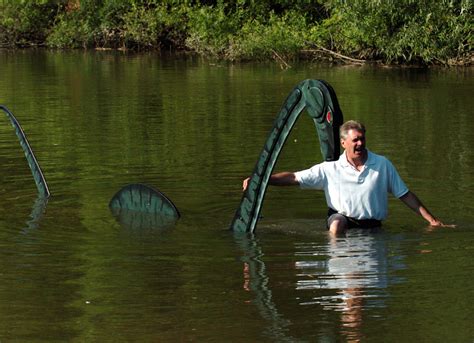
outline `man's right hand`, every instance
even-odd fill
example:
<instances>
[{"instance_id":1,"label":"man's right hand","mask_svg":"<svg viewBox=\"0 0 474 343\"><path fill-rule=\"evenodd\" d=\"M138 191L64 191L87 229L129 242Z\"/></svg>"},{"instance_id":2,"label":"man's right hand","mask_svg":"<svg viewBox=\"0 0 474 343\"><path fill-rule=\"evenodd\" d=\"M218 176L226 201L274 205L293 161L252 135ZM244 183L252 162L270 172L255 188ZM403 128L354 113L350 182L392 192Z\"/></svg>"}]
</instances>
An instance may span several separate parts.
<instances>
[{"instance_id":1,"label":"man's right hand","mask_svg":"<svg viewBox=\"0 0 474 343\"><path fill-rule=\"evenodd\" d=\"M249 181L250 181L250 177L249 177L245 179L244 179L242 184L242 188L244 192L247 189Z\"/></svg>"}]
</instances>

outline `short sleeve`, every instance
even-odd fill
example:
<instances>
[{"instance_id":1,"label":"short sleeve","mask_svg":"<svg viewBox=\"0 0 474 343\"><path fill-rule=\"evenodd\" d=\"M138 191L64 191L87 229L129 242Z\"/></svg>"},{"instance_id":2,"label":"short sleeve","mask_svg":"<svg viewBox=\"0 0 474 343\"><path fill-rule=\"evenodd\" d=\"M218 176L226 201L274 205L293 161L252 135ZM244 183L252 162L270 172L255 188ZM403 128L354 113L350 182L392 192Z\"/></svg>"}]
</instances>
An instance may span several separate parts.
<instances>
[{"instance_id":1,"label":"short sleeve","mask_svg":"<svg viewBox=\"0 0 474 343\"><path fill-rule=\"evenodd\" d=\"M393 164L388 160L387 159L388 164L389 174L389 185L388 189L390 193L391 193L397 198L399 198L406 194L409 190L401 178Z\"/></svg>"},{"instance_id":2,"label":"short sleeve","mask_svg":"<svg viewBox=\"0 0 474 343\"><path fill-rule=\"evenodd\" d=\"M314 166L308 169L296 172L295 171L295 176L301 188L306 189L324 189L325 181L325 175L323 165L323 163Z\"/></svg>"}]
</instances>

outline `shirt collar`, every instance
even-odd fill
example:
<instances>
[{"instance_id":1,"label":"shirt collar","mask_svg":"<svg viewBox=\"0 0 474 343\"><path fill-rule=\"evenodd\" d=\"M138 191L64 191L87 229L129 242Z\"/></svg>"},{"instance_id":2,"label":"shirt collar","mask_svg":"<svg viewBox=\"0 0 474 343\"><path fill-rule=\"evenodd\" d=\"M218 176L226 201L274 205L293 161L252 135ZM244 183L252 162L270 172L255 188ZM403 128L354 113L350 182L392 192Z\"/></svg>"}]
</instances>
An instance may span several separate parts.
<instances>
[{"instance_id":1,"label":"shirt collar","mask_svg":"<svg viewBox=\"0 0 474 343\"><path fill-rule=\"evenodd\" d=\"M344 151L340 156L338 161L342 167L351 167L351 165L347 160L346 156L346 152L344 149ZM373 153L371 152L367 149L367 159L364 165L367 166L375 163Z\"/></svg>"}]
</instances>

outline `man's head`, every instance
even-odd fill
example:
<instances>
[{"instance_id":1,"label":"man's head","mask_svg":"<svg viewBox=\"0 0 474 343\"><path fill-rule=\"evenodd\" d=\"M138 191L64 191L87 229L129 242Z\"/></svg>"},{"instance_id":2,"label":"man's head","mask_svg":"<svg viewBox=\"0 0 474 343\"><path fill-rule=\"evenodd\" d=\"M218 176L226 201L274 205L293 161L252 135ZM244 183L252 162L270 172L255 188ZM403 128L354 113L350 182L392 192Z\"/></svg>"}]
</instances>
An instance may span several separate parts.
<instances>
[{"instance_id":1,"label":"man's head","mask_svg":"<svg viewBox=\"0 0 474 343\"><path fill-rule=\"evenodd\" d=\"M364 124L354 120L350 120L346 122L340 127L340 134L341 140L345 140L347 138L349 130L355 130L364 134L365 137L365 134L366 130Z\"/></svg>"},{"instance_id":2,"label":"man's head","mask_svg":"<svg viewBox=\"0 0 474 343\"><path fill-rule=\"evenodd\" d=\"M360 158L364 158L366 156L365 139L365 134L366 130L363 124L353 120L349 120L340 127L340 139L342 147L346 150L346 155L348 159Z\"/></svg>"}]
</instances>

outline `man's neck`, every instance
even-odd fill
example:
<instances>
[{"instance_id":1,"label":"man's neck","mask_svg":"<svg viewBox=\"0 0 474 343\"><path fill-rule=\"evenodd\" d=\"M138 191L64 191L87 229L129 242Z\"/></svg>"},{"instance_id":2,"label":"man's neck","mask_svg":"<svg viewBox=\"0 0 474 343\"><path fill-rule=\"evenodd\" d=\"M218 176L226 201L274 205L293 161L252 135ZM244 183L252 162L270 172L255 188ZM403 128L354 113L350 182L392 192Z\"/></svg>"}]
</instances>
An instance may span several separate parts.
<instances>
[{"instance_id":1,"label":"man's neck","mask_svg":"<svg viewBox=\"0 0 474 343\"><path fill-rule=\"evenodd\" d=\"M368 153L366 149L364 153L359 157L351 158L346 154L346 158L349 164L350 164L360 171L362 169L366 162L368 158Z\"/></svg>"}]
</instances>

